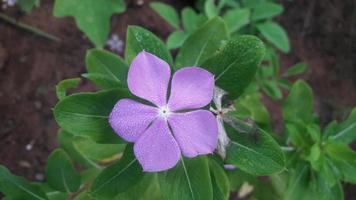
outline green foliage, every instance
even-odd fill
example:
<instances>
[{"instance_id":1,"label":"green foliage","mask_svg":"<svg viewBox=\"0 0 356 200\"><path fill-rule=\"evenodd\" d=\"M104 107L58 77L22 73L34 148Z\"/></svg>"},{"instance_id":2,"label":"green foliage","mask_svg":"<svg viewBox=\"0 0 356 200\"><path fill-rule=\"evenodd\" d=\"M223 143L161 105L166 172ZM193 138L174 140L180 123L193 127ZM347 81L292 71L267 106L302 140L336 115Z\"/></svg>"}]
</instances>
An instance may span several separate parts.
<instances>
[{"instance_id":1,"label":"green foliage","mask_svg":"<svg viewBox=\"0 0 356 200\"><path fill-rule=\"evenodd\" d=\"M81 79L79 78L73 78L71 79L66 79L59 82L56 86L56 94L58 99L61 100L66 97L66 94L68 89L77 87Z\"/></svg>"},{"instance_id":2,"label":"green foliage","mask_svg":"<svg viewBox=\"0 0 356 200\"><path fill-rule=\"evenodd\" d=\"M243 9L237 8L239 9L232 9L227 11L223 16L223 18L227 25L230 32L231 33L235 32L242 28L243 26L247 25L250 21L250 10L248 9Z\"/></svg>"},{"instance_id":3,"label":"green foliage","mask_svg":"<svg viewBox=\"0 0 356 200\"><path fill-rule=\"evenodd\" d=\"M70 158L68 156L63 150L59 149L52 151L52 153L48 159L46 169L46 175L48 183L53 189L63 192L72 193L77 191L78 190L81 183L81 179L80 175L76 170L71 162Z\"/></svg>"},{"instance_id":4,"label":"green foliage","mask_svg":"<svg viewBox=\"0 0 356 200\"><path fill-rule=\"evenodd\" d=\"M30 13L34 8L39 6L40 2L40 0L19 0L18 3L19 7L20 5L21 10L26 11L24 12Z\"/></svg>"},{"instance_id":5,"label":"green foliage","mask_svg":"<svg viewBox=\"0 0 356 200\"><path fill-rule=\"evenodd\" d=\"M170 5L159 2L152 2L150 5L153 10L155 11L167 21L173 28L178 29L179 29L179 18L178 14L175 9L171 6Z\"/></svg>"},{"instance_id":6,"label":"green foliage","mask_svg":"<svg viewBox=\"0 0 356 200\"><path fill-rule=\"evenodd\" d=\"M279 24L272 22L264 22L266 23L257 24L257 28L265 38L283 52L287 54L290 50L290 46L288 37L286 32Z\"/></svg>"},{"instance_id":7,"label":"green foliage","mask_svg":"<svg viewBox=\"0 0 356 200\"><path fill-rule=\"evenodd\" d=\"M57 17L66 17L70 16L75 18L76 23L79 29L84 32L95 46L99 48L103 47L105 43L109 33L110 23L110 18L112 14L117 13L122 13L126 8L125 4L123 0L105 0L101 1L93 0L56 0L55 2L53 14Z\"/></svg>"}]
</instances>

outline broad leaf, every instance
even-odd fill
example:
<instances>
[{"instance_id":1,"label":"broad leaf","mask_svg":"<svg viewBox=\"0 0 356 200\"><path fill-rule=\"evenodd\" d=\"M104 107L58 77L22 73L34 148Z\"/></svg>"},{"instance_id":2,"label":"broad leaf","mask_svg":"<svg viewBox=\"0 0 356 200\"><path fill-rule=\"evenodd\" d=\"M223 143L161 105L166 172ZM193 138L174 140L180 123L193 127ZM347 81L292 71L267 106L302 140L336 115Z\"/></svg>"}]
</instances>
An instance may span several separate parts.
<instances>
[{"instance_id":1,"label":"broad leaf","mask_svg":"<svg viewBox=\"0 0 356 200\"><path fill-rule=\"evenodd\" d=\"M56 86L56 94L58 99L61 100L65 97L68 89L76 87L79 83L81 79L79 78L73 78L71 79L66 79L59 82Z\"/></svg>"},{"instance_id":2,"label":"broad leaf","mask_svg":"<svg viewBox=\"0 0 356 200\"><path fill-rule=\"evenodd\" d=\"M0 166L0 192L6 196L6 199L11 200L48 200L48 198L44 192L37 186L31 184L21 177L16 176L12 174L11 173L7 168L1 165Z\"/></svg>"},{"instance_id":3,"label":"broad leaf","mask_svg":"<svg viewBox=\"0 0 356 200\"><path fill-rule=\"evenodd\" d=\"M290 46L288 36L285 30L278 24L274 22L266 22L257 25L257 28L266 39L275 46L282 51L282 52L287 53L290 51Z\"/></svg>"},{"instance_id":4,"label":"broad leaf","mask_svg":"<svg viewBox=\"0 0 356 200\"><path fill-rule=\"evenodd\" d=\"M331 138L331 139L336 141L341 142L348 144L356 140L356 108L354 108L347 119L343 122L338 125L335 131L335 132Z\"/></svg>"},{"instance_id":5,"label":"broad leaf","mask_svg":"<svg viewBox=\"0 0 356 200\"><path fill-rule=\"evenodd\" d=\"M76 170L71 162L70 158L69 157L64 151L60 149L56 149L56 150L52 152L47 161L46 169L45 172L48 183L53 189L64 192L71 193L75 192L78 190L81 183L81 179L80 175Z\"/></svg>"},{"instance_id":6,"label":"broad leaf","mask_svg":"<svg viewBox=\"0 0 356 200\"><path fill-rule=\"evenodd\" d=\"M54 16L59 17L64 17L71 16L75 18L76 23L80 30L84 32L95 45L97 47L102 47L105 43L109 32L110 26L110 19L111 15L115 13L119 13L123 12L126 8L125 4L123 0L107 0L103 1L93 0L56 0L54 7Z\"/></svg>"},{"instance_id":7,"label":"broad leaf","mask_svg":"<svg viewBox=\"0 0 356 200\"><path fill-rule=\"evenodd\" d=\"M231 140L230 144L227 149L226 159L226 163L233 164L242 170L251 174L256 175L267 175L275 173L282 171L285 167L285 160L284 155L281 149L274 139L267 133L260 129L254 129L248 132L239 132L229 125L225 124L225 128ZM234 121L231 121L228 123L233 125Z\"/></svg>"},{"instance_id":8,"label":"broad leaf","mask_svg":"<svg viewBox=\"0 0 356 200\"><path fill-rule=\"evenodd\" d=\"M176 31L174 32L168 37L167 41L167 45L168 49L174 49L179 47L182 46L182 45L188 36L188 34L184 32L180 31Z\"/></svg>"},{"instance_id":9,"label":"broad leaf","mask_svg":"<svg viewBox=\"0 0 356 200\"><path fill-rule=\"evenodd\" d=\"M283 117L286 122L293 122L302 121L306 123L312 122L313 93L312 90L307 83L301 80L299 80L294 83L289 95L288 96L283 105Z\"/></svg>"},{"instance_id":10,"label":"broad leaf","mask_svg":"<svg viewBox=\"0 0 356 200\"><path fill-rule=\"evenodd\" d=\"M171 6L167 4L160 2L152 2L151 4L150 2L150 7L155 11L163 18L173 27L176 29L179 29L179 18L178 14L175 9Z\"/></svg>"},{"instance_id":11,"label":"broad leaf","mask_svg":"<svg viewBox=\"0 0 356 200\"><path fill-rule=\"evenodd\" d=\"M287 187L287 191L285 193L284 199L293 200L299 200L308 195L309 177L309 169L306 163L303 162L303 163L298 166L297 168L293 170L291 168L291 175L289 179Z\"/></svg>"},{"instance_id":12,"label":"broad leaf","mask_svg":"<svg viewBox=\"0 0 356 200\"><path fill-rule=\"evenodd\" d=\"M209 174L208 159L204 156L200 156L190 159L186 158L182 158L179 164L173 168L167 171L159 173L159 181L161 190L165 199L174 200L212 200L213 194L210 173Z\"/></svg>"},{"instance_id":13,"label":"broad leaf","mask_svg":"<svg viewBox=\"0 0 356 200\"><path fill-rule=\"evenodd\" d=\"M103 50L92 49L92 50L87 51L86 58L86 66L88 74L84 75L88 78L94 82L95 84L104 89L116 88L126 84L126 80L128 71L128 67L126 63L118 56L107 51Z\"/></svg>"},{"instance_id":14,"label":"broad leaf","mask_svg":"<svg viewBox=\"0 0 356 200\"><path fill-rule=\"evenodd\" d=\"M225 200L229 198L230 190L230 185L229 180L222 166L222 163L221 165L216 161L213 159L209 159L209 163L210 175L212 179L213 197L214 200Z\"/></svg>"},{"instance_id":15,"label":"broad leaf","mask_svg":"<svg viewBox=\"0 0 356 200\"><path fill-rule=\"evenodd\" d=\"M229 37L227 28L225 24L221 18L217 17L210 20L204 25L189 36L185 41L183 45L178 53L176 60L176 67L177 69L188 66L200 66L207 58L211 57L213 53L220 48Z\"/></svg>"},{"instance_id":16,"label":"broad leaf","mask_svg":"<svg viewBox=\"0 0 356 200\"><path fill-rule=\"evenodd\" d=\"M232 33L239 30L241 28L249 23L250 19L250 10L248 9L242 9L238 8L238 9L229 10L224 14L223 18L226 23L230 33Z\"/></svg>"},{"instance_id":17,"label":"broad leaf","mask_svg":"<svg viewBox=\"0 0 356 200\"><path fill-rule=\"evenodd\" d=\"M112 90L103 91L95 93L80 93L69 96L65 98L56 105L54 109L54 116L60 127L74 135L90 138L95 141L101 143L116 143L122 141L113 131L108 122L108 117L117 101L123 98L130 97L129 92L125 89L114 89Z\"/></svg>"},{"instance_id":18,"label":"broad leaf","mask_svg":"<svg viewBox=\"0 0 356 200\"><path fill-rule=\"evenodd\" d=\"M117 195L126 191L137 184L143 178L144 174L143 170L134 155L132 145L128 145L126 149L122 158L114 164L108 167L100 173L93 183L90 189L91 196L96 196L100 197L111 198L115 197Z\"/></svg>"},{"instance_id":19,"label":"broad leaf","mask_svg":"<svg viewBox=\"0 0 356 200\"><path fill-rule=\"evenodd\" d=\"M170 53L167 49L166 46L159 38L149 31L143 28L136 26L129 26L127 30L126 40L125 59L127 63L131 63L131 62L136 56L136 55L142 51L145 51L151 53L164 60L172 67L173 63L173 61Z\"/></svg>"},{"instance_id":20,"label":"broad leaf","mask_svg":"<svg viewBox=\"0 0 356 200\"><path fill-rule=\"evenodd\" d=\"M283 8L281 5L271 2L264 2L266 3L261 3L254 7L251 18L252 20L256 21L264 19L273 17L278 15L282 13L283 12Z\"/></svg>"},{"instance_id":21,"label":"broad leaf","mask_svg":"<svg viewBox=\"0 0 356 200\"><path fill-rule=\"evenodd\" d=\"M230 98L235 99L242 94L244 90L249 84L254 77L257 69L263 57L265 52L265 48L263 44L257 37L251 36L241 36L235 39L232 39L217 53L213 56L200 65L215 75L216 85L227 91Z\"/></svg>"}]
</instances>

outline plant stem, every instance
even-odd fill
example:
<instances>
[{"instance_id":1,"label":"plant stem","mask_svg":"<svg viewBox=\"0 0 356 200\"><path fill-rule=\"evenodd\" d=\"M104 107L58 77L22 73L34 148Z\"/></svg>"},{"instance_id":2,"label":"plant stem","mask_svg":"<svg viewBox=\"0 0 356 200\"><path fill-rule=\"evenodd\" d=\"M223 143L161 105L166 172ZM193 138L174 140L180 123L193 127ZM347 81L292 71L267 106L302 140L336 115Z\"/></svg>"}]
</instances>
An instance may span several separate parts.
<instances>
[{"instance_id":1,"label":"plant stem","mask_svg":"<svg viewBox=\"0 0 356 200\"><path fill-rule=\"evenodd\" d=\"M35 28L23 23L16 20L2 13L0 13L0 19L1 19L6 22L13 25L23 29L30 32L34 34L45 38L55 42L60 42L60 38L57 37L43 31L39 29Z\"/></svg>"}]
</instances>

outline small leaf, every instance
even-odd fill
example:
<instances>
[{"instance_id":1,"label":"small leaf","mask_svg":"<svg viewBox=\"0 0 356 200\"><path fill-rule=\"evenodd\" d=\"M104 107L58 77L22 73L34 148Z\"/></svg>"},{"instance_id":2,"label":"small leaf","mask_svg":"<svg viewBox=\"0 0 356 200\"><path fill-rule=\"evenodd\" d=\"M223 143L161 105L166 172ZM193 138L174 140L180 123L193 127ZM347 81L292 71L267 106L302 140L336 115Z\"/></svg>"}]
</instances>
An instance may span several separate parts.
<instances>
[{"instance_id":1,"label":"small leaf","mask_svg":"<svg viewBox=\"0 0 356 200\"><path fill-rule=\"evenodd\" d=\"M271 18L275 16L280 15L283 11L284 10L282 6L278 4L271 2L264 2L266 3L261 3L255 6L252 13L251 19L254 21Z\"/></svg>"},{"instance_id":2,"label":"small leaf","mask_svg":"<svg viewBox=\"0 0 356 200\"><path fill-rule=\"evenodd\" d=\"M181 13L182 17L182 21L184 30L188 32L192 32L196 30L198 27L199 18L197 13L190 7L187 7L183 9Z\"/></svg>"},{"instance_id":3,"label":"small leaf","mask_svg":"<svg viewBox=\"0 0 356 200\"><path fill-rule=\"evenodd\" d=\"M267 81L263 81L263 84L262 88L265 93L274 100L277 100L282 99L283 96L281 91L276 81L277 80L265 80Z\"/></svg>"},{"instance_id":4,"label":"small leaf","mask_svg":"<svg viewBox=\"0 0 356 200\"><path fill-rule=\"evenodd\" d=\"M248 173L255 175L267 175L282 171L285 166L285 160L283 152L279 146L269 134L265 132L261 129L251 130L252 132L245 133L241 133L232 128L231 126L226 124L225 128L231 140L231 142L227 149L226 162L235 165L242 170Z\"/></svg>"},{"instance_id":5,"label":"small leaf","mask_svg":"<svg viewBox=\"0 0 356 200\"><path fill-rule=\"evenodd\" d=\"M176 31L171 34L170 35L167 40L167 45L168 49L175 49L181 47L184 42L188 36L188 34L184 32L180 31Z\"/></svg>"},{"instance_id":6,"label":"small leaf","mask_svg":"<svg viewBox=\"0 0 356 200\"><path fill-rule=\"evenodd\" d=\"M78 190L81 183L81 179L80 175L75 169L69 157L64 151L60 149L57 149L52 152L47 161L47 164L45 172L47 179L48 183L53 189L64 192L70 193L75 192Z\"/></svg>"},{"instance_id":7,"label":"small leaf","mask_svg":"<svg viewBox=\"0 0 356 200\"><path fill-rule=\"evenodd\" d=\"M299 80L294 83L289 95L288 96L283 105L283 118L286 122L290 122L303 121L307 123L312 121L313 94L312 90L308 85L306 82Z\"/></svg>"},{"instance_id":8,"label":"small leaf","mask_svg":"<svg viewBox=\"0 0 356 200\"><path fill-rule=\"evenodd\" d=\"M287 54L290 50L290 46L288 36L286 32L279 24L272 22L264 22L266 23L257 24L257 28L266 39L283 52Z\"/></svg>"},{"instance_id":9,"label":"small leaf","mask_svg":"<svg viewBox=\"0 0 356 200\"><path fill-rule=\"evenodd\" d=\"M206 0L204 5L204 9L206 16L210 19L218 15L219 13L218 7L215 4L214 0Z\"/></svg>"},{"instance_id":10,"label":"small leaf","mask_svg":"<svg viewBox=\"0 0 356 200\"><path fill-rule=\"evenodd\" d=\"M287 71L281 76L286 77L287 77L296 75L304 73L307 69L307 65L304 63L299 63L287 69Z\"/></svg>"},{"instance_id":11,"label":"small leaf","mask_svg":"<svg viewBox=\"0 0 356 200\"><path fill-rule=\"evenodd\" d=\"M231 33L232 33L239 30L241 28L246 25L250 22L250 10L248 9L242 9L238 8L238 9L229 10L224 14L223 18L227 25L230 32Z\"/></svg>"},{"instance_id":12,"label":"small leaf","mask_svg":"<svg viewBox=\"0 0 356 200\"><path fill-rule=\"evenodd\" d=\"M155 55L160 58L164 60L172 67L173 63L173 61L170 53L167 49L166 46L159 38L149 31L143 28L136 26L129 26L127 30L126 41L125 59L127 63L131 63L131 62L136 56L136 55L142 51L146 51Z\"/></svg>"},{"instance_id":13,"label":"small leaf","mask_svg":"<svg viewBox=\"0 0 356 200\"><path fill-rule=\"evenodd\" d=\"M94 181L90 189L90 194L94 196L100 197L111 198L115 197L115 196L128 190L135 185L140 182L144 175L143 169L138 162L133 153L132 145L128 145L126 149L122 158L114 164L108 167L101 172Z\"/></svg>"},{"instance_id":14,"label":"small leaf","mask_svg":"<svg viewBox=\"0 0 356 200\"><path fill-rule=\"evenodd\" d=\"M116 88L126 84L126 80L128 71L128 67L126 63L118 56L109 52L104 50L94 49L87 51L86 58L86 67L88 72L85 76L94 82L95 84L104 89Z\"/></svg>"},{"instance_id":15,"label":"small leaf","mask_svg":"<svg viewBox=\"0 0 356 200\"><path fill-rule=\"evenodd\" d=\"M95 93L80 93L69 96L65 98L56 105L54 109L54 116L61 128L76 136L80 136L90 138L95 141L101 143L116 143L122 140L113 131L108 122L108 117L112 109L118 100L124 98L131 96L127 89L114 89L112 90L103 91Z\"/></svg>"},{"instance_id":16,"label":"small leaf","mask_svg":"<svg viewBox=\"0 0 356 200\"><path fill-rule=\"evenodd\" d=\"M354 108L351 112L347 120L341 123L340 124L335 131L332 137L331 138L332 140L348 144L356 140L356 108Z\"/></svg>"},{"instance_id":17,"label":"small leaf","mask_svg":"<svg viewBox=\"0 0 356 200\"><path fill-rule=\"evenodd\" d=\"M227 28L225 24L221 18L217 17L210 20L204 25L198 29L187 38L182 46L179 51L176 60L176 67L177 69L188 66L199 66L208 58L220 47L224 44L224 43L229 37Z\"/></svg>"},{"instance_id":18,"label":"small leaf","mask_svg":"<svg viewBox=\"0 0 356 200\"><path fill-rule=\"evenodd\" d=\"M66 97L66 93L68 89L77 87L81 79L79 78L71 78L73 79L68 79L60 81L56 86L56 94L58 99L61 100L65 97Z\"/></svg>"},{"instance_id":19,"label":"small leaf","mask_svg":"<svg viewBox=\"0 0 356 200\"><path fill-rule=\"evenodd\" d=\"M5 195L7 200L48 200L48 198L44 192L37 186L31 184L21 177L16 176L12 174L11 173L7 168L1 165L0 166L0 192Z\"/></svg>"},{"instance_id":20,"label":"small leaf","mask_svg":"<svg viewBox=\"0 0 356 200\"><path fill-rule=\"evenodd\" d=\"M84 32L95 45L97 47L102 47L106 42L110 27L110 18L112 14L117 13L122 13L126 8L125 4L123 0L109 0L105 1L89 0L56 0L54 6L54 16L59 17L65 17L70 16L74 17L77 25L80 30Z\"/></svg>"},{"instance_id":21,"label":"small leaf","mask_svg":"<svg viewBox=\"0 0 356 200\"><path fill-rule=\"evenodd\" d=\"M299 200L308 195L309 177L309 169L306 163L302 163L297 166L297 168L292 171L292 175L290 176L287 188L287 190L285 193L284 199L293 200Z\"/></svg>"},{"instance_id":22,"label":"small leaf","mask_svg":"<svg viewBox=\"0 0 356 200\"><path fill-rule=\"evenodd\" d=\"M38 0L19 0L18 3L21 8L21 10L26 11L24 12L30 13L33 9L34 7L38 7L40 3L40 1Z\"/></svg>"},{"instance_id":23,"label":"small leaf","mask_svg":"<svg viewBox=\"0 0 356 200\"><path fill-rule=\"evenodd\" d=\"M123 152L124 148L125 148L126 144L100 144L96 143L89 139L80 137L76 137L74 140L74 145L78 152L85 156L85 157L93 160L98 161L109 158L122 152Z\"/></svg>"},{"instance_id":24,"label":"small leaf","mask_svg":"<svg viewBox=\"0 0 356 200\"><path fill-rule=\"evenodd\" d=\"M160 2L152 2L151 4L150 2L150 7L156 12L163 18L173 27L176 29L179 29L179 18L178 14L175 9L171 6L167 4Z\"/></svg>"},{"instance_id":25,"label":"small leaf","mask_svg":"<svg viewBox=\"0 0 356 200\"><path fill-rule=\"evenodd\" d=\"M213 194L210 175L209 170L207 158L204 156L200 156L190 159L186 158L182 158L180 163L175 167L167 171L159 173L159 181L161 190L165 199L176 200L212 200Z\"/></svg>"},{"instance_id":26,"label":"small leaf","mask_svg":"<svg viewBox=\"0 0 356 200\"><path fill-rule=\"evenodd\" d=\"M265 52L265 48L263 44L257 37L251 36L240 36L235 39L231 39L222 49L213 56L200 65L215 75L216 85L227 91L230 98L235 99L242 94L244 90L254 78L257 68L262 60Z\"/></svg>"}]
</instances>

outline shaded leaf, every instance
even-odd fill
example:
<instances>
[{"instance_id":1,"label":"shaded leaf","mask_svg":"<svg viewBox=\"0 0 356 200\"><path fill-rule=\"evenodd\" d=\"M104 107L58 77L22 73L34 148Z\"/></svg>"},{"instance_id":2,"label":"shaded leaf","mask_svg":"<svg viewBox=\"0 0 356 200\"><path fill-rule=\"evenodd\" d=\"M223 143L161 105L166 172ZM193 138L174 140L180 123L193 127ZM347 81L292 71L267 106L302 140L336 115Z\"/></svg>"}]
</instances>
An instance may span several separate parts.
<instances>
[{"instance_id":1,"label":"shaded leaf","mask_svg":"<svg viewBox=\"0 0 356 200\"><path fill-rule=\"evenodd\" d=\"M282 52L287 53L290 51L290 46L288 36L285 30L278 24L274 22L264 22L266 23L257 24L257 28L266 39L275 46L282 51Z\"/></svg>"},{"instance_id":2,"label":"shaded leaf","mask_svg":"<svg viewBox=\"0 0 356 200\"><path fill-rule=\"evenodd\" d=\"M284 72L282 76L287 77L296 75L304 73L307 69L307 65L304 63L298 63L291 67L286 70L286 72Z\"/></svg>"},{"instance_id":3,"label":"shaded leaf","mask_svg":"<svg viewBox=\"0 0 356 200\"><path fill-rule=\"evenodd\" d=\"M239 30L241 28L246 25L250 22L250 10L248 9L241 9L240 8L236 9L229 10L224 14L223 18L226 23L230 33L232 33Z\"/></svg>"},{"instance_id":4,"label":"shaded leaf","mask_svg":"<svg viewBox=\"0 0 356 200\"><path fill-rule=\"evenodd\" d=\"M58 99L61 100L66 96L66 93L68 89L76 87L79 83L81 79L79 78L74 78L70 79L66 79L59 82L56 86L56 94Z\"/></svg>"},{"instance_id":5,"label":"shaded leaf","mask_svg":"<svg viewBox=\"0 0 356 200\"><path fill-rule=\"evenodd\" d=\"M282 13L284 9L283 8L281 5L271 2L264 2L266 3L261 3L256 5L253 10L251 18L252 20L256 21L264 19L271 18L278 15Z\"/></svg>"},{"instance_id":6,"label":"shaded leaf","mask_svg":"<svg viewBox=\"0 0 356 200\"><path fill-rule=\"evenodd\" d=\"M150 7L154 10L163 18L173 27L176 29L179 29L179 18L178 14L175 9L171 6L167 4L160 2L152 2L151 4L150 2Z\"/></svg>"}]
</instances>

